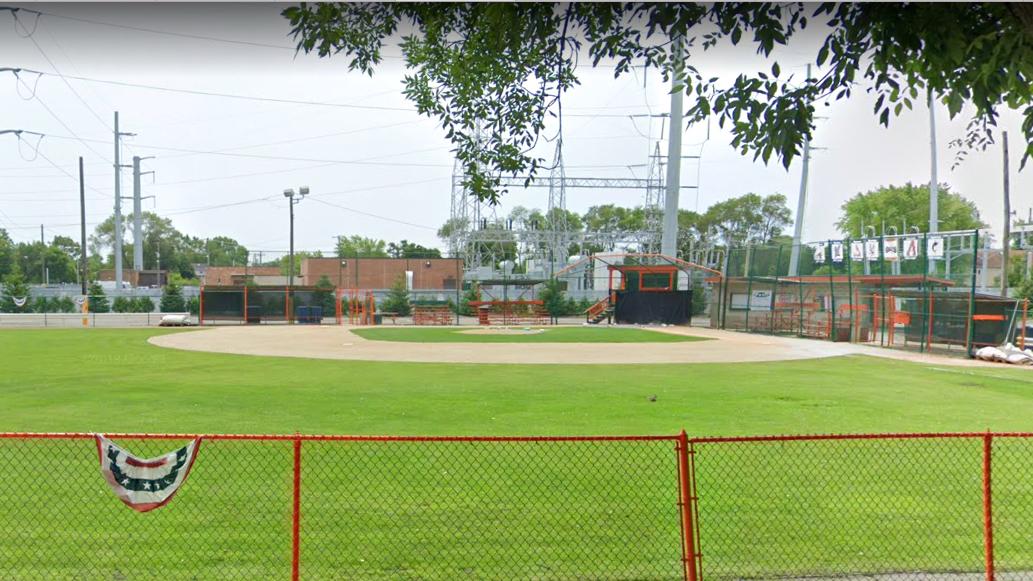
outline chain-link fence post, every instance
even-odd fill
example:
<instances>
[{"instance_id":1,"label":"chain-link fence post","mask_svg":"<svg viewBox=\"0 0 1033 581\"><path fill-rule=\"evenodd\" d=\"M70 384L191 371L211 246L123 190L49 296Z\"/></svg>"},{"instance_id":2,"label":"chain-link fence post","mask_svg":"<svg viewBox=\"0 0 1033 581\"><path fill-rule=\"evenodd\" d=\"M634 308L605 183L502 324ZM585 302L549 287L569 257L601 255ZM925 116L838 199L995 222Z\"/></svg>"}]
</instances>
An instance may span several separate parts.
<instances>
[{"instance_id":1,"label":"chain-link fence post","mask_svg":"<svg viewBox=\"0 0 1033 581\"><path fill-rule=\"evenodd\" d=\"M696 561L697 553L695 546L695 532L693 514L694 497L690 485L690 479L689 446L686 432L682 430L678 437L676 448L678 454L679 470L679 488L680 496L679 505L681 517L682 545L682 557L684 568L684 580L689 581L697 581Z\"/></svg>"},{"instance_id":2,"label":"chain-link fence post","mask_svg":"<svg viewBox=\"0 0 1033 581\"><path fill-rule=\"evenodd\" d=\"M293 482L292 505L292 556L291 575L292 581L298 581L300 574L300 529L301 507L301 449L302 441L297 435L293 441Z\"/></svg>"},{"instance_id":3,"label":"chain-link fence post","mask_svg":"<svg viewBox=\"0 0 1033 581\"><path fill-rule=\"evenodd\" d=\"M982 471L984 538L986 581L994 581L994 561L993 538L991 469L992 471L992 451L993 435L988 431L983 437L983 458Z\"/></svg>"}]
</instances>

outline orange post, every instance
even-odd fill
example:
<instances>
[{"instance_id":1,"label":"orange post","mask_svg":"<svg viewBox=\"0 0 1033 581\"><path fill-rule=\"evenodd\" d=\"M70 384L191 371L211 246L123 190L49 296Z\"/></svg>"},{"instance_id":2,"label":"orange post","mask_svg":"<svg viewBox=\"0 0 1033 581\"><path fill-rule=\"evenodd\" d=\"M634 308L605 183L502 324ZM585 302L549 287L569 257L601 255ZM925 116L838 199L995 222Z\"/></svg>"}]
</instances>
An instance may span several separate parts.
<instances>
[{"instance_id":1,"label":"orange post","mask_svg":"<svg viewBox=\"0 0 1033 581\"><path fill-rule=\"evenodd\" d=\"M985 565L986 581L994 581L995 576L994 567L993 533L992 510L992 481L991 476L992 434L988 432L983 438L983 500Z\"/></svg>"},{"instance_id":2,"label":"orange post","mask_svg":"<svg viewBox=\"0 0 1033 581\"><path fill-rule=\"evenodd\" d=\"M301 448L302 442L300 438L296 438L293 443L293 492L292 515L292 562L291 577L293 581L297 581L300 576L300 528L301 506Z\"/></svg>"},{"instance_id":3,"label":"orange post","mask_svg":"<svg viewBox=\"0 0 1033 581\"><path fill-rule=\"evenodd\" d=\"M684 580L689 581L696 581L697 577L696 564L695 533L693 522L692 494L690 488L689 445L686 433L683 429L679 435L677 444L679 475L679 504L681 516L682 546L684 573Z\"/></svg>"}]
</instances>

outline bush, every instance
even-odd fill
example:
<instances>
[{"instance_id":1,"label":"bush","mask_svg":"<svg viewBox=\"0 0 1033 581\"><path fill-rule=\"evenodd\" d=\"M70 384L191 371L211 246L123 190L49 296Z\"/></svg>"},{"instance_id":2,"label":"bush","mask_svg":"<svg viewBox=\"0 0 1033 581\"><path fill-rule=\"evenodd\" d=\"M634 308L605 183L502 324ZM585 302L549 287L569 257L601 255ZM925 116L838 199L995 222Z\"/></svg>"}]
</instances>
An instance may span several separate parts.
<instances>
[{"instance_id":1,"label":"bush","mask_svg":"<svg viewBox=\"0 0 1033 581\"><path fill-rule=\"evenodd\" d=\"M102 287L100 286L98 282L94 282L88 287L89 303L89 311L96 313L106 313L110 312L110 305Z\"/></svg>"},{"instance_id":2,"label":"bush","mask_svg":"<svg viewBox=\"0 0 1033 581\"><path fill-rule=\"evenodd\" d=\"M411 302L404 275L397 278L380 306L381 310L385 312L392 312L396 313L400 316L409 316L411 313Z\"/></svg>"},{"instance_id":3,"label":"bush","mask_svg":"<svg viewBox=\"0 0 1033 581\"><path fill-rule=\"evenodd\" d=\"M154 301L149 297L143 296L133 298L131 312L140 313L151 313L155 311L155 306Z\"/></svg>"},{"instance_id":4,"label":"bush","mask_svg":"<svg viewBox=\"0 0 1033 581\"><path fill-rule=\"evenodd\" d=\"M178 284L170 283L165 288L160 304L160 311L166 313L181 313L187 310L185 301L182 295L182 289Z\"/></svg>"},{"instance_id":5,"label":"bush","mask_svg":"<svg viewBox=\"0 0 1033 581\"><path fill-rule=\"evenodd\" d=\"M200 309L200 300L198 296L193 296L186 301L187 311L195 316L199 315Z\"/></svg>"},{"instance_id":6,"label":"bush","mask_svg":"<svg viewBox=\"0 0 1033 581\"><path fill-rule=\"evenodd\" d=\"M80 309L72 298L65 296L52 300L51 303L51 307L55 310L52 312L63 313L74 313L79 311Z\"/></svg>"},{"instance_id":7,"label":"bush","mask_svg":"<svg viewBox=\"0 0 1033 581\"><path fill-rule=\"evenodd\" d=\"M481 295L478 284L474 283L470 288L463 293L459 307L460 314L466 316L471 316L475 315L473 308L468 304L471 302L481 301Z\"/></svg>"},{"instance_id":8,"label":"bush","mask_svg":"<svg viewBox=\"0 0 1033 581\"><path fill-rule=\"evenodd\" d=\"M111 311L117 313L126 313L133 312L133 299L119 296L114 299L111 303Z\"/></svg>"},{"instance_id":9,"label":"bush","mask_svg":"<svg viewBox=\"0 0 1033 581\"><path fill-rule=\"evenodd\" d=\"M25 305L19 306L13 301L16 297L19 299L25 297L27 301L29 292L28 286L23 276L18 273L13 273L8 275L3 279L2 290L0 293L0 312L16 313L19 312L29 312L32 306L28 301Z\"/></svg>"},{"instance_id":10,"label":"bush","mask_svg":"<svg viewBox=\"0 0 1033 581\"><path fill-rule=\"evenodd\" d=\"M692 288L691 309L691 315L695 317L704 314L706 310L706 293L704 288L700 285L697 285Z\"/></svg>"},{"instance_id":11,"label":"bush","mask_svg":"<svg viewBox=\"0 0 1033 581\"><path fill-rule=\"evenodd\" d=\"M552 318L564 316L569 307L569 303L564 296L565 292L563 288L562 281L554 278L544 282L544 287L538 298L543 301L543 305L545 309Z\"/></svg>"}]
</instances>

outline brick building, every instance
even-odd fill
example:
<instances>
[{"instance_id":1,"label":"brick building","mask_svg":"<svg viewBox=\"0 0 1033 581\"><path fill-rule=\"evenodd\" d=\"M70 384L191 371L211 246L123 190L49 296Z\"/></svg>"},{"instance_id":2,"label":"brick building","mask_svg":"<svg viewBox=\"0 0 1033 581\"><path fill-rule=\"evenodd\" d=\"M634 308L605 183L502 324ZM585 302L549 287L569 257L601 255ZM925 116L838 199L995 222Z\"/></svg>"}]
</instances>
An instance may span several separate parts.
<instances>
[{"instance_id":1,"label":"brick building","mask_svg":"<svg viewBox=\"0 0 1033 581\"><path fill-rule=\"evenodd\" d=\"M404 279L407 271L412 273L412 290L455 290L462 280L463 264L461 259L441 258L304 258L301 264L302 285L316 285L322 276L326 276L334 286L341 288L353 288L363 290L387 289L391 287L400 276Z\"/></svg>"},{"instance_id":2,"label":"brick building","mask_svg":"<svg viewBox=\"0 0 1033 581\"><path fill-rule=\"evenodd\" d=\"M123 269L123 282L128 284L133 287L163 287L167 285L168 281L168 271L164 270L144 270L138 271L131 269ZM97 281L113 282L115 279L115 269L102 269L98 272Z\"/></svg>"},{"instance_id":3,"label":"brick building","mask_svg":"<svg viewBox=\"0 0 1033 581\"><path fill-rule=\"evenodd\" d=\"M236 286L243 285L249 278L257 284L262 284L262 278L269 277L282 277L280 267L234 266L207 266L202 280L204 286ZM280 285L284 283L277 281Z\"/></svg>"}]
</instances>

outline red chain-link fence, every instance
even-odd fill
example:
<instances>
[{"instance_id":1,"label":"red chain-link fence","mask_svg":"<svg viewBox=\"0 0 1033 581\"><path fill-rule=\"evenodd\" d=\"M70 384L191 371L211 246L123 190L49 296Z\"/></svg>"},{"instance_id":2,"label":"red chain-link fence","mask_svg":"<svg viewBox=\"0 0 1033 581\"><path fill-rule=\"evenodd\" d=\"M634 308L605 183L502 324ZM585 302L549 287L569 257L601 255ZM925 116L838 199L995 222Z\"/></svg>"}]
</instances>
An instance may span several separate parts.
<instances>
[{"instance_id":1,"label":"red chain-link fence","mask_svg":"<svg viewBox=\"0 0 1033 581\"><path fill-rule=\"evenodd\" d=\"M696 574L701 579L792 578L945 579L958 581L1033 578L1033 433L953 433L949 434L910 434L697 438L689 441L694 506L693 521L697 543Z\"/></svg>"},{"instance_id":2,"label":"red chain-link fence","mask_svg":"<svg viewBox=\"0 0 1033 581\"><path fill-rule=\"evenodd\" d=\"M712 438L678 436L493 438L207 435L184 489L165 507L144 514L133 512L116 499L99 473L96 445L92 434L0 434L0 579L560 579L739 579L868 578L966 581L1033 577L1033 434L960 433ZM159 456L195 436L154 434L108 435L138 457Z\"/></svg>"},{"instance_id":3,"label":"red chain-link fence","mask_svg":"<svg viewBox=\"0 0 1033 581\"><path fill-rule=\"evenodd\" d=\"M633 579L682 579L685 575L683 482L687 482L685 436L614 437L466 438L205 435L187 481L167 506L145 513L134 512L118 501L100 474L97 445L92 434L0 434L0 579ZM122 434L106 436L138 458L157 457L179 447L196 435Z\"/></svg>"}]
</instances>

